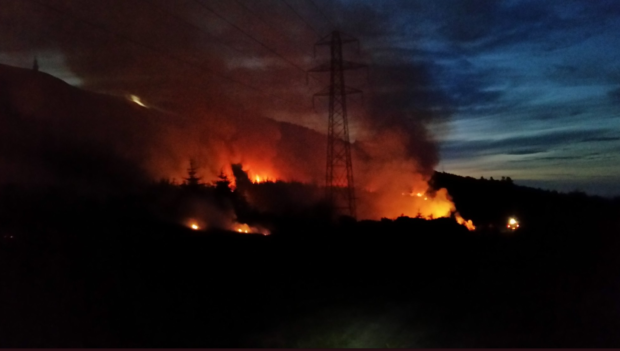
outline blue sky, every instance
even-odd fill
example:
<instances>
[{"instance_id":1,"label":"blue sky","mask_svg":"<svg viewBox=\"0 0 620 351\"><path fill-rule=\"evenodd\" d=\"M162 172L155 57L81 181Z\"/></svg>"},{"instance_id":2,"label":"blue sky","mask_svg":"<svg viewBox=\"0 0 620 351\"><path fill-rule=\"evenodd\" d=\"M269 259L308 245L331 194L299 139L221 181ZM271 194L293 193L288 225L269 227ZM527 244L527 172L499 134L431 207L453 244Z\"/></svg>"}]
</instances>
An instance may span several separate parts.
<instances>
[{"instance_id":1,"label":"blue sky","mask_svg":"<svg viewBox=\"0 0 620 351\"><path fill-rule=\"evenodd\" d=\"M402 62L418 62L428 67L434 87L444 93L452 108L450 117L439 133L441 162L436 169L463 175L493 177L510 176L521 184L567 191L578 189L602 195L619 195L620 188L620 3L612 1L412 1L367 1L366 6L377 10L392 26L384 37L373 37L370 46L382 47L381 58L396 58ZM345 6L359 6L359 1L344 1Z\"/></svg>"}]
</instances>

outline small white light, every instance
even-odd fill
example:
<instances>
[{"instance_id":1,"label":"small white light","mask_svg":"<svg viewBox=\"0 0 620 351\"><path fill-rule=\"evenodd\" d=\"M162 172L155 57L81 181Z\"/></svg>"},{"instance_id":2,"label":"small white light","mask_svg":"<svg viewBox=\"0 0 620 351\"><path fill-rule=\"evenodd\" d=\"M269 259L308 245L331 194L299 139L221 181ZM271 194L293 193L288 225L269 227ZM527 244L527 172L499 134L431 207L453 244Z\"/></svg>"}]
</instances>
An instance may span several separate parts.
<instances>
[{"instance_id":1,"label":"small white light","mask_svg":"<svg viewBox=\"0 0 620 351\"><path fill-rule=\"evenodd\" d=\"M130 97L131 101L135 103L140 106L145 107L147 107L141 100L138 96L134 95L130 95Z\"/></svg>"}]
</instances>

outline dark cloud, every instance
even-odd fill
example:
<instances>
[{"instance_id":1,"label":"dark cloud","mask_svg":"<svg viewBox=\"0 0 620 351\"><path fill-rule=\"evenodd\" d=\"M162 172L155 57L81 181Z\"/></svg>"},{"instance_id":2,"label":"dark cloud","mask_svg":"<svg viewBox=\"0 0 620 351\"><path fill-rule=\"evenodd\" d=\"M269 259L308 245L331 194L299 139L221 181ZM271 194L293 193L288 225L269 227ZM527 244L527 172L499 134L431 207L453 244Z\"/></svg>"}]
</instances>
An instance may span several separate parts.
<instances>
[{"instance_id":1,"label":"dark cloud","mask_svg":"<svg viewBox=\"0 0 620 351\"><path fill-rule=\"evenodd\" d=\"M608 131L603 129L595 130L576 130L549 132L531 136L521 136L506 138L495 140L491 139L465 142L447 142L443 147L444 154L454 157L473 157L483 155L501 154L518 155L522 155L546 152L563 145L570 143L591 141L602 138Z\"/></svg>"},{"instance_id":2,"label":"dark cloud","mask_svg":"<svg viewBox=\"0 0 620 351\"><path fill-rule=\"evenodd\" d=\"M616 104L620 104L620 87L618 88L616 88L608 92L608 96L612 103Z\"/></svg>"},{"instance_id":3,"label":"dark cloud","mask_svg":"<svg viewBox=\"0 0 620 351\"><path fill-rule=\"evenodd\" d=\"M530 163L544 161L542 162L555 161L559 161L576 160L581 159L581 156L547 156L545 157L534 157L526 159L520 160L512 160L508 162L513 163Z\"/></svg>"},{"instance_id":4,"label":"dark cloud","mask_svg":"<svg viewBox=\"0 0 620 351\"><path fill-rule=\"evenodd\" d=\"M542 153L547 151L547 149L541 148L525 148L523 149L509 151L505 154L512 155L526 155Z\"/></svg>"},{"instance_id":5,"label":"dark cloud","mask_svg":"<svg viewBox=\"0 0 620 351\"><path fill-rule=\"evenodd\" d=\"M602 136L598 137L590 137L582 139L581 142L602 142L615 141L619 141L620 139L620 137L612 136Z\"/></svg>"},{"instance_id":6,"label":"dark cloud","mask_svg":"<svg viewBox=\"0 0 620 351\"><path fill-rule=\"evenodd\" d=\"M543 50L548 51L555 50L574 44L576 40L582 41L595 34L606 23L613 18L614 14L604 12L605 6L587 6L584 2L574 1L569 5L552 2L529 1L509 2L500 2L489 0L447 1L438 1L445 10L445 19L442 31L447 38L460 46L464 50L490 50L522 44L538 46ZM592 23L592 18L600 18L600 22ZM547 40L552 36L554 41Z\"/></svg>"}]
</instances>

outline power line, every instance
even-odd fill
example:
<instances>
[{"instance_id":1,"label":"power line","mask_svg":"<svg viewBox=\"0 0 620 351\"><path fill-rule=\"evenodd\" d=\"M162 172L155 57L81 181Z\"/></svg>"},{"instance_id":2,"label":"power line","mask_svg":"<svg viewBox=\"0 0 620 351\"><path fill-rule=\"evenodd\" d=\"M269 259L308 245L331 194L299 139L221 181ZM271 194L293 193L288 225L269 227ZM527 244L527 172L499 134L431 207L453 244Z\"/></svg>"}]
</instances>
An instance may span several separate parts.
<instances>
[{"instance_id":1,"label":"power line","mask_svg":"<svg viewBox=\"0 0 620 351\"><path fill-rule=\"evenodd\" d=\"M326 15L322 10L316 3L316 2L312 0L308 0L317 10L323 17L328 23L332 28L332 29L336 29L335 23L331 18L331 17Z\"/></svg>"},{"instance_id":2,"label":"power line","mask_svg":"<svg viewBox=\"0 0 620 351\"><path fill-rule=\"evenodd\" d=\"M241 28L228 19L217 12L208 6L197 0L194 0L197 4L208 11L214 15L227 23L260 45L264 48L292 66L299 70L305 74L306 70L283 56L279 53L265 44L264 43L245 31Z\"/></svg>"},{"instance_id":3,"label":"power line","mask_svg":"<svg viewBox=\"0 0 620 351\"><path fill-rule=\"evenodd\" d=\"M242 2L238 0L234 0L235 3L254 16L262 23L269 28L274 32L279 34L281 36L285 36L283 33L286 32L277 28L268 22L266 21L259 15L254 11L253 11L245 5ZM294 39L289 36L286 36L289 40ZM299 49L297 50L301 51L303 50Z\"/></svg>"},{"instance_id":4,"label":"power line","mask_svg":"<svg viewBox=\"0 0 620 351\"><path fill-rule=\"evenodd\" d=\"M64 16L71 18L76 21L105 32L108 34L131 43L137 46L153 51L174 61L180 62L193 67L210 74L243 86L251 90L258 92L262 92L262 90L243 82L230 77L208 68L206 68L171 54L167 51L141 42L123 34L109 30L107 27L84 19L66 11L60 9L47 3L36 0L30 0L52 11Z\"/></svg>"},{"instance_id":5,"label":"power line","mask_svg":"<svg viewBox=\"0 0 620 351\"><path fill-rule=\"evenodd\" d=\"M173 13L165 9L160 6L153 4L149 5L154 7L161 12L175 19L180 22L184 23L188 26L192 27L200 31L209 37L214 40L219 44L228 48L240 54L246 54L238 49L229 45L229 44L213 35L197 25L190 22L186 20L180 16Z\"/></svg>"},{"instance_id":6,"label":"power line","mask_svg":"<svg viewBox=\"0 0 620 351\"><path fill-rule=\"evenodd\" d=\"M321 38L321 36L319 32L308 22L291 6L290 5L286 0L282 0L282 1L292 12L296 14L298 18L310 28L315 34L318 38Z\"/></svg>"},{"instance_id":7,"label":"power line","mask_svg":"<svg viewBox=\"0 0 620 351\"><path fill-rule=\"evenodd\" d=\"M132 44L159 54L168 59L174 61L187 65L210 74L243 86L254 92L264 95L272 95L274 94L267 89L261 89L220 73L214 70L207 68L186 60L178 56L172 55L167 50L149 45L118 32L111 31L106 27L100 24L89 21L57 7L50 5L39 0L30 0L33 2L45 8L62 16L67 17L75 21L104 32L109 35L117 39L121 39ZM281 102L285 101L279 96L275 96L276 100Z\"/></svg>"},{"instance_id":8,"label":"power line","mask_svg":"<svg viewBox=\"0 0 620 351\"><path fill-rule=\"evenodd\" d=\"M152 5L156 8L161 12L170 16L174 18L178 21L182 22L189 26L199 30L210 37L216 40L220 44L242 55L247 54L240 50L229 45L223 41L217 38L213 34L209 33L202 28L186 20L180 16L172 13L161 7L157 5ZM277 33L283 33L279 30L270 25L246 6L239 1L235 0L236 3L247 11L251 13ZM278 96L277 100L281 100ZM265 93L264 90L260 92ZM312 78L316 80L313 76Z\"/></svg>"}]
</instances>

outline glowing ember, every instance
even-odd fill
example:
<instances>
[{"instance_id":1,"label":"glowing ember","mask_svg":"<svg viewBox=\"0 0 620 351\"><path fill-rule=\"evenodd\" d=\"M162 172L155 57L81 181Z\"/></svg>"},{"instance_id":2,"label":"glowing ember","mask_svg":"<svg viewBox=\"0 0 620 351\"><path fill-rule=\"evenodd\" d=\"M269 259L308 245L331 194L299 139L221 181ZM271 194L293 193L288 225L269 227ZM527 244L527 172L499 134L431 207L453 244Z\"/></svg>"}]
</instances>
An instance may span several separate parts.
<instances>
[{"instance_id":1,"label":"glowing ember","mask_svg":"<svg viewBox=\"0 0 620 351\"><path fill-rule=\"evenodd\" d=\"M262 234L266 236L270 234L269 231L263 228L257 227L250 227L249 225L245 224L238 223L234 225L234 230L238 232L238 233L249 234Z\"/></svg>"},{"instance_id":2,"label":"glowing ember","mask_svg":"<svg viewBox=\"0 0 620 351\"><path fill-rule=\"evenodd\" d=\"M205 223L199 220L195 219L191 218L193 219L186 220L188 221L184 224L189 228L196 231L201 230L205 228Z\"/></svg>"},{"instance_id":3,"label":"glowing ember","mask_svg":"<svg viewBox=\"0 0 620 351\"><path fill-rule=\"evenodd\" d=\"M251 228L246 224L237 224L236 227L236 231L240 233L249 233L251 232Z\"/></svg>"}]
</instances>

